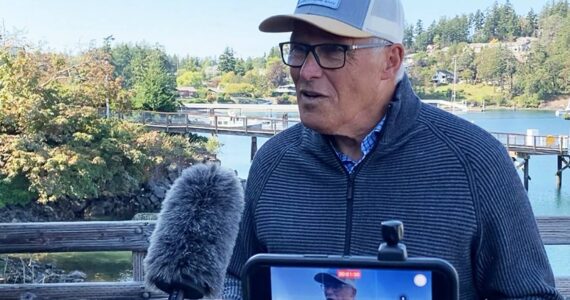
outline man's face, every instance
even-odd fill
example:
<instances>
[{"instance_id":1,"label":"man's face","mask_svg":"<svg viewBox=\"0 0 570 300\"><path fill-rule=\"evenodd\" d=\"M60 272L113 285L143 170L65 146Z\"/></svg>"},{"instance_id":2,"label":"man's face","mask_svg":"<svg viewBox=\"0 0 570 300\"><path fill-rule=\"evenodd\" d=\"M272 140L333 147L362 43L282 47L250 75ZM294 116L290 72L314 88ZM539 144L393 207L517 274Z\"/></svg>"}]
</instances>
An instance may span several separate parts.
<instances>
[{"instance_id":1,"label":"man's face","mask_svg":"<svg viewBox=\"0 0 570 300\"><path fill-rule=\"evenodd\" d=\"M346 62L343 68L330 70L321 68L312 54L308 55L303 65L299 68L291 68L290 72L296 87L300 118L304 125L323 134L353 136L360 130L369 131L378 121L384 109L384 104L380 98L381 90L386 83L382 83L383 70L385 70L387 61L385 48L352 50L346 53ZM328 33L308 24L299 24L293 32L290 41L313 45L327 43L346 44L346 45L370 43L370 39L356 39L337 36Z\"/></svg>"},{"instance_id":2,"label":"man's face","mask_svg":"<svg viewBox=\"0 0 570 300\"><path fill-rule=\"evenodd\" d=\"M356 292L354 288L346 284L341 284L343 285L333 286L328 286L326 285L323 287L326 300L351 300L355 299Z\"/></svg>"}]
</instances>

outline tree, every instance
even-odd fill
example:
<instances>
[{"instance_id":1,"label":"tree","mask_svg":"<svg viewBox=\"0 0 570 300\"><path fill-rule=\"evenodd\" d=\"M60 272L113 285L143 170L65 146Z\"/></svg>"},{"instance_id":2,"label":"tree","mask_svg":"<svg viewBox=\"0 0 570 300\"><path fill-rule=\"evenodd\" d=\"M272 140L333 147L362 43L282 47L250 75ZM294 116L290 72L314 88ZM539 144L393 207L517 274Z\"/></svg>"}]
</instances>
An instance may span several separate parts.
<instances>
[{"instance_id":1,"label":"tree","mask_svg":"<svg viewBox=\"0 0 570 300\"><path fill-rule=\"evenodd\" d=\"M219 60L218 69L223 73L232 72L236 73L236 60L234 56L234 52L232 48L226 47L222 55L220 55Z\"/></svg>"},{"instance_id":2,"label":"tree","mask_svg":"<svg viewBox=\"0 0 570 300\"><path fill-rule=\"evenodd\" d=\"M460 52L457 56L457 68L459 73L459 77L469 82L474 82L477 76L477 68L475 64L475 52L468 45L464 44Z\"/></svg>"},{"instance_id":3,"label":"tree","mask_svg":"<svg viewBox=\"0 0 570 300\"><path fill-rule=\"evenodd\" d=\"M535 36L535 33L537 29L538 24L537 15L532 8L531 8L525 19L524 28L522 28L522 31L525 36Z\"/></svg>"},{"instance_id":4,"label":"tree","mask_svg":"<svg viewBox=\"0 0 570 300\"><path fill-rule=\"evenodd\" d=\"M495 1L491 9L488 10L486 14L485 21L482 32L482 39L486 42L498 37L497 30L499 26L500 18L500 14L501 14L499 5L497 1Z\"/></svg>"},{"instance_id":5,"label":"tree","mask_svg":"<svg viewBox=\"0 0 570 300\"><path fill-rule=\"evenodd\" d=\"M176 78L176 82L178 86L189 86L193 87L197 89L201 88L203 85L204 77L202 73L202 72L195 71L191 71L185 70L181 75Z\"/></svg>"},{"instance_id":6,"label":"tree","mask_svg":"<svg viewBox=\"0 0 570 300\"><path fill-rule=\"evenodd\" d=\"M413 25L410 25L406 27L404 31L404 37L403 44L406 49L408 49L413 50L414 42L414 29Z\"/></svg>"},{"instance_id":7,"label":"tree","mask_svg":"<svg viewBox=\"0 0 570 300\"><path fill-rule=\"evenodd\" d=\"M143 44L134 46L126 44L122 44L110 50L110 60L114 68L114 77L121 78L122 86L127 92L133 95L132 100L132 106L139 109L141 108L162 111L173 111L177 109L176 96L176 76L175 78L176 66L172 65L173 58L169 57L159 46L153 47Z\"/></svg>"},{"instance_id":8,"label":"tree","mask_svg":"<svg viewBox=\"0 0 570 300\"><path fill-rule=\"evenodd\" d=\"M415 36L421 35L424 31L423 25L423 21L420 19L419 19L416 24L415 29L413 32ZM413 29L413 26L412 27Z\"/></svg>"},{"instance_id":9,"label":"tree","mask_svg":"<svg viewBox=\"0 0 570 300\"><path fill-rule=\"evenodd\" d=\"M236 60L235 71L236 74L240 76L246 75L245 74L246 70L245 61L242 59L240 58Z\"/></svg>"},{"instance_id":10,"label":"tree","mask_svg":"<svg viewBox=\"0 0 570 300\"><path fill-rule=\"evenodd\" d=\"M507 0L504 5L500 6L498 16L498 26L496 29L496 36L499 40L504 41L509 41L521 35L521 30L519 24L519 18L517 14L509 0Z\"/></svg>"},{"instance_id":11,"label":"tree","mask_svg":"<svg viewBox=\"0 0 570 300\"><path fill-rule=\"evenodd\" d=\"M21 50L14 54L10 49L0 49L0 150L0 188L9 187L12 191L7 195L2 190L0 204L13 203L30 196L18 192L28 191L41 202L45 202L66 199L90 199L105 196L124 196L139 190L142 183L154 174L172 164L181 166L192 162L195 145L191 145L181 137L172 137L156 132L148 132L141 126L113 119L101 118L100 111L107 97L115 100L123 92L120 79L113 77L114 70L105 51L94 49L75 57L58 54ZM13 201L4 197L18 198Z\"/></svg>"},{"instance_id":12,"label":"tree","mask_svg":"<svg viewBox=\"0 0 570 300\"><path fill-rule=\"evenodd\" d=\"M477 71L480 79L495 86L499 87L505 92L505 84L509 84L509 91L508 96L512 96L513 86L513 77L517 69L517 61L512 52L505 47L498 46L500 47L492 47L482 50L476 58Z\"/></svg>"},{"instance_id":13,"label":"tree","mask_svg":"<svg viewBox=\"0 0 570 300\"><path fill-rule=\"evenodd\" d=\"M288 74L285 70L285 66L280 59L274 58L269 60L267 64L267 69L266 73L267 79L273 89L274 88L287 83Z\"/></svg>"},{"instance_id":14,"label":"tree","mask_svg":"<svg viewBox=\"0 0 570 300\"><path fill-rule=\"evenodd\" d=\"M471 22L470 22L473 26L474 33L476 34L480 32L482 30L485 23L485 15L480 11L482 10L478 9L473 16Z\"/></svg>"},{"instance_id":15,"label":"tree","mask_svg":"<svg viewBox=\"0 0 570 300\"><path fill-rule=\"evenodd\" d=\"M146 110L167 112L177 110L178 104L176 98L176 79L173 73L168 71L168 61L164 55L158 51L155 52L144 58L142 64L145 67L137 72L137 80L134 87L136 107L142 108Z\"/></svg>"}]
</instances>

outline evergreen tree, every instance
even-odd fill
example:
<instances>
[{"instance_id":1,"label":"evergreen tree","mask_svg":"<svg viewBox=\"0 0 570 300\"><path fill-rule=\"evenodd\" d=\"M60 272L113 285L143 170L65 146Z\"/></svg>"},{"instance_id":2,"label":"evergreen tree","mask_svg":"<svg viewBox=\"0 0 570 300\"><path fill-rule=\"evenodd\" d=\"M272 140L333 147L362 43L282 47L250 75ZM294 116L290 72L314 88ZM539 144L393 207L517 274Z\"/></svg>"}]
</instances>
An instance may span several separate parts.
<instances>
[{"instance_id":1,"label":"evergreen tree","mask_svg":"<svg viewBox=\"0 0 570 300\"><path fill-rule=\"evenodd\" d=\"M245 62L242 58L236 60L235 69L235 71L236 75L240 76L244 76L246 72Z\"/></svg>"},{"instance_id":2,"label":"evergreen tree","mask_svg":"<svg viewBox=\"0 0 570 300\"><path fill-rule=\"evenodd\" d=\"M419 19L416 24L415 29L415 36L421 35L424 31L423 25L423 21L420 19Z\"/></svg>"},{"instance_id":3,"label":"evergreen tree","mask_svg":"<svg viewBox=\"0 0 570 300\"><path fill-rule=\"evenodd\" d=\"M412 25L408 25L404 30L404 36L403 43L405 48L410 50L413 51L414 43L414 26Z\"/></svg>"},{"instance_id":4,"label":"evergreen tree","mask_svg":"<svg viewBox=\"0 0 570 300\"><path fill-rule=\"evenodd\" d=\"M517 14L509 0L507 0L504 5L500 6L499 11L498 26L496 30L497 38L502 41L507 41L512 40L517 37L521 35L520 30L519 22L519 18Z\"/></svg>"},{"instance_id":5,"label":"evergreen tree","mask_svg":"<svg viewBox=\"0 0 570 300\"><path fill-rule=\"evenodd\" d=\"M136 108L142 108L146 110L159 111L176 111L178 104L176 100L176 78L169 61L166 55L156 48L145 56L140 56L134 61L136 68L136 81L133 88L135 95L134 101Z\"/></svg>"},{"instance_id":6,"label":"evergreen tree","mask_svg":"<svg viewBox=\"0 0 570 300\"><path fill-rule=\"evenodd\" d=\"M525 22L525 26L522 31L525 36L535 36L535 33L537 29L538 23L537 17L538 17L532 8L531 8L526 17Z\"/></svg>"},{"instance_id":7,"label":"evergreen tree","mask_svg":"<svg viewBox=\"0 0 570 300\"><path fill-rule=\"evenodd\" d=\"M234 56L234 52L232 48L228 47L226 47L222 55L220 55L219 59L218 70L224 73L231 72L235 72L236 70L236 59Z\"/></svg>"},{"instance_id":8,"label":"evergreen tree","mask_svg":"<svg viewBox=\"0 0 570 300\"><path fill-rule=\"evenodd\" d=\"M500 15L501 14L499 5L497 1L495 1L491 9L488 10L485 19L485 21L482 32L482 38L487 42L493 39L498 38L497 29L499 27Z\"/></svg>"},{"instance_id":9,"label":"evergreen tree","mask_svg":"<svg viewBox=\"0 0 570 300\"><path fill-rule=\"evenodd\" d=\"M480 32L483 28L485 21L485 16L483 12L479 9L478 9L473 16L473 19L471 23L473 26L474 32L476 33Z\"/></svg>"}]
</instances>

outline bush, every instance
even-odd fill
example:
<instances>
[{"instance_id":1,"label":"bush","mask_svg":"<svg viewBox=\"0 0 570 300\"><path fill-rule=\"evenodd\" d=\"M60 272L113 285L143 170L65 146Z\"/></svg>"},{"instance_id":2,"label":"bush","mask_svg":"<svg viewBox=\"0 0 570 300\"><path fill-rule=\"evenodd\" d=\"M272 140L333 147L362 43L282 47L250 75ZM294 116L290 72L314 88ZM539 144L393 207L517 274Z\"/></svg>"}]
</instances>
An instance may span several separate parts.
<instances>
[{"instance_id":1,"label":"bush","mask_svg":"<svg viewBox=\"0 0 570 300\"><path fill-rule=\"evenodd\" d=\"M28 191L30 184L26 177L20 175L10 179L0 177L0 208L9 205L15 204L24 205L33 201L37 198L37 194Z\"/></svg>"},{"instance_id":2,"label":"bush","mask_svg":"<svg viewBox=\"0 0 570 300\"><path fill-rule=\"evenodd\" d=\"M54 201L61 198L82 199L98 198L102 196L123 196L131 194L153 175L173 166L185 166L195 161L199 152L206 153L203 143L190 143L183 137L148 131L141 126L123 121L101 118L97 110L104 105L105 98L114 99L120 94L120 80L108 82L113 75L112 66L106 64L102 53L88 53L78 59L71 59L62 55L22 52L15 56L0 51L0 81L2 85L0 92L0 177L2 181L2 203L24 202L36 194L40 202ZM32 194L21 193L27 191Z\"/></svg>"}]
</instances>

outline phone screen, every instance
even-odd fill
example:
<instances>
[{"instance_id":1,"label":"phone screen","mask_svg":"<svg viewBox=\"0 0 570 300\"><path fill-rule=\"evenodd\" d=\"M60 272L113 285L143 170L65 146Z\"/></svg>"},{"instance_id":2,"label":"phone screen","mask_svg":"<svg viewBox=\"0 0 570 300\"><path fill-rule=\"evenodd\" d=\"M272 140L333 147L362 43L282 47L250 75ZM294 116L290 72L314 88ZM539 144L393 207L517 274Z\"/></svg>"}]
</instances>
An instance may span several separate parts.
<instances>
[{"instance_id":1,"label":"phone screen","mask_svg":"<svg viewBox=\"0 0 570 300\"><path fill-rule=\"evenodd\" d=\"M338 268L304 267L272 266L270 272L271 300L304 299L340 299L375 300L382 299L405 300L409 299L420 300L432 300L432 271L405 269L406 270L386 269L351 268Z\"/></svg>"}]
</instances>

